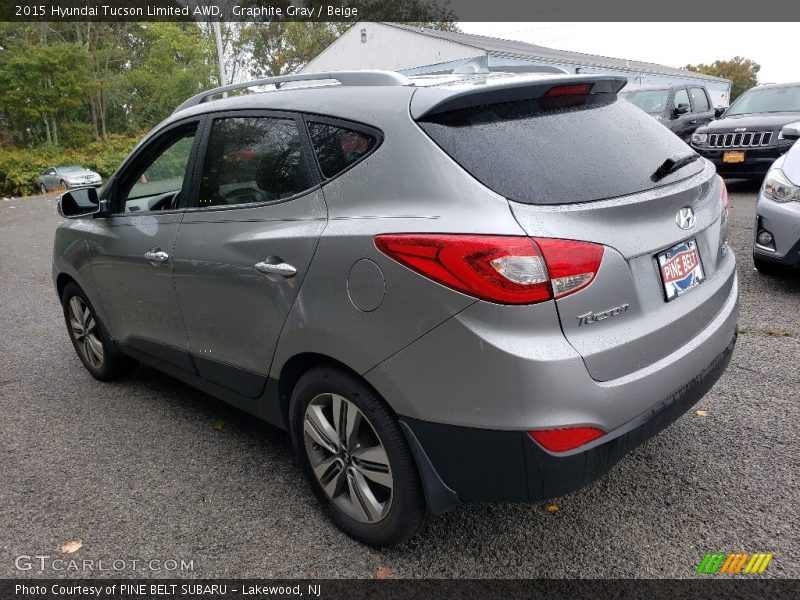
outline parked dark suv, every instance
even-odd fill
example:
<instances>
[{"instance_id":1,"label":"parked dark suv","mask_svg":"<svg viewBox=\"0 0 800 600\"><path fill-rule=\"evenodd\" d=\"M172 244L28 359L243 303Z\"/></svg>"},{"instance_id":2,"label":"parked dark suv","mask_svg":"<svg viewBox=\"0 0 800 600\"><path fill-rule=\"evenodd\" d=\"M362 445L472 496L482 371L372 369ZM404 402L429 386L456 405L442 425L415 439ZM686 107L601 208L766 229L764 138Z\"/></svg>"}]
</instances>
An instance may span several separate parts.
<instances>
[{"instance_id":1,"label":"parked dark suv","mask_svg":"<svg viewBox=\"0 0 800 600\"><path fill-rule=\"evenodd\" d=\"M800 120L800 82L794 83L762 85L751 89L738 98L725 112L720 119L698 129L692 137L691 146L700 154L714 163L719 174L726 177L763 178L775 160L788 151L794 140L784 139L781 131L784 126Z\"/></svg>"},{"instance_id":2,"label":"parked dark suv","mask_svg":"<svg viewBox=\"0 0 800 600\"><path fill-rule=\"evenodd\" d=\"M683 85L661 86L632 86L629 83L619 95L654 117L674 133L688 143L694 131L699 127L706 125L717 116L706 87L700 85L692 86Z\"/></svg>"}]
</instances>

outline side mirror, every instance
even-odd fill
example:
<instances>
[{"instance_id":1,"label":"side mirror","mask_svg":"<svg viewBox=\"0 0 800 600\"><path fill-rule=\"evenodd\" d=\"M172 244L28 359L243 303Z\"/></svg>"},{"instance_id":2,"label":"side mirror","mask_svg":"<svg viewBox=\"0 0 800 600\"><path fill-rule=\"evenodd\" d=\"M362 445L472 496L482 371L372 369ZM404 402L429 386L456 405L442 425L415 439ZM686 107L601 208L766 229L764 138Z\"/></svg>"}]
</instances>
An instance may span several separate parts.
<instances>
[{"instance_id":1,"label":"side mirror","mask_svg":"<svg viewBox=\"0 0 800 600\"><path fill-rule=\"evenodd\" d=\"M718 107L714 109L715 114L715 118L718 118L722 116L726 109L727 108L722 107Z\"/></svg>"},{"instance_id":2,"label":"side mirror","mask_svg":"<svg viewBox=\"0 0 800 600\"><path fill-rule=\"evenodd\" d=\"M82 217L92 215L95 217L102 217L108 215L107 201L100 201L95 187L85 187L71 190L64 193L59 197L58 204L58 210L60 215L67 218Z\"/></svg>"},{"instance_id":3,"label":"side mirror","mask_svg":"<svg viewBox=\"0 0 800 600\"><path fill-rule=\"evenodd\" d=\"M689 112L689 105L685 103L681 103L676 106L673 111L673 118L674 118L680 115L685 114Z\"/></svg>"},{"instance_id":4,"label":"side mirror","mask_svg":"<svg viewBox=\"0 0 800 600\"><path fill-rule=\"evenodd\" d=\"M781 138L788 140L795 140L800 139L800 122L796 122L787 125L782 128L781 133Z\"/></svg>"}]
</instances>

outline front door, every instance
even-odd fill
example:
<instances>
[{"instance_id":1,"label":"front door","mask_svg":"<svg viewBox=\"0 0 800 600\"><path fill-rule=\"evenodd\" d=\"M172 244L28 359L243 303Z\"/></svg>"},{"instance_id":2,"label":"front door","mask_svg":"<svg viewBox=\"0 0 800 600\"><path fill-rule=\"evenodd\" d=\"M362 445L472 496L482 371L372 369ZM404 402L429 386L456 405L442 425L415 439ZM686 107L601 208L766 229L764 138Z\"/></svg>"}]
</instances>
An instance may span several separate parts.
<instances>
[{"instance_id":1,"label":"front door","mask_svg":"<svg viewBox=\"0 0 800 600\"><path fill-rule=\"evenodd\" d=\"M187 328L189 350L200 374L210 381L252 398L261 395L280 333L316 249L318 239L325 225L327 212L299 119L291 115L271 113L227 113L214 117L207 138L199 181L194 191L174 249L175 288Z\"/></svg>"},{"instance_id":2,"label":"front door","mask_svg":"<svg viewBox=\"0 0 800 600\"><path fill-rule=\"evenodd\" d=\"M191 362L185 352L186 332L177 302L172 276L173 264L173 249L183 215L180 202L189 185L198 121L194 120L177 125L162 133L140 149L115 179L110 193L111 215L106 219L97 219L92 235L91 264L110 332L117 342L131 349L150 355L192 372Z\"/></svg>"}]
</instances>

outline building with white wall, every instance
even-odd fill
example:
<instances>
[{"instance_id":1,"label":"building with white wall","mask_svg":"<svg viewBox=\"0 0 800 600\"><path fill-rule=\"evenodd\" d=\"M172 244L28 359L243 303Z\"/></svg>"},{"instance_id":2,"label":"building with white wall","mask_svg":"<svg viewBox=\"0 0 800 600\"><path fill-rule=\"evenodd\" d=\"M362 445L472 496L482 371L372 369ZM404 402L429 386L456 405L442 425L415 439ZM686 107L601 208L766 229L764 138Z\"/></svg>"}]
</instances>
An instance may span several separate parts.
<instances>
[{"instance_id":1,"label":"building with white wall","mask_svg":"<svg viewBox=\"0 0 800 600\"><path fill-rule=\"evenodd\" d=\"M730 81L686 70L651 63L558 50L528 43L462 33L419 28L396 23L358 22L302 69L306 72L351 69L382 69L400 71L408 75L428 74L449 72L468 60L480 56L487 56L489 68L498 69L539 65L555 66L571 73L598 73L624 76L633 84L641 85L704 84L708 90L716 107L729 105Z\"/></svg>"}]
</instances>

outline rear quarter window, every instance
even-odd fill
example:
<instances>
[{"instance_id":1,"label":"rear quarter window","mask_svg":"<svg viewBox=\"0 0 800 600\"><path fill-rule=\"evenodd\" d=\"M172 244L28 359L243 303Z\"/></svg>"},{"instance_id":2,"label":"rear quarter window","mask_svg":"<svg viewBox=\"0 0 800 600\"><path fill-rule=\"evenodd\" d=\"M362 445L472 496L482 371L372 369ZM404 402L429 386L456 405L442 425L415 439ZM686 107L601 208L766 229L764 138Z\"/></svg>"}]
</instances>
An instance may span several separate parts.
<instances>
[{"instance_id":1,"label":"rear quarter window","mask_svg":"<svg viewBox=\"0 0 800 600\"><path fill-rule=\"evenodd\" d=\"M321 172L325 178L332 178L356 163L372 151L377 144L378 136L340 126L325 123L309 122L308 127L312 144Z\"/></svg>"},{"instance_id":2,"label":"rear quarter window","mask_svg":"<svg viewBox=\"0 0 800 600\"><path fill-rule=\"evenodd\" d=\"M531 204L549 205L588 202L636 193L683 179L703 169L703 161L696 161L655 183L650 179L654 172L669 158L694 152L687 145L656 120L627 102L612 96L611 99L595 98L585 105L553 110L542 110L536 100L488 105L445 113L419 123L423 130L446 152L469 173L489 188L511 200Z\"/></svg>"}]
</instances>

